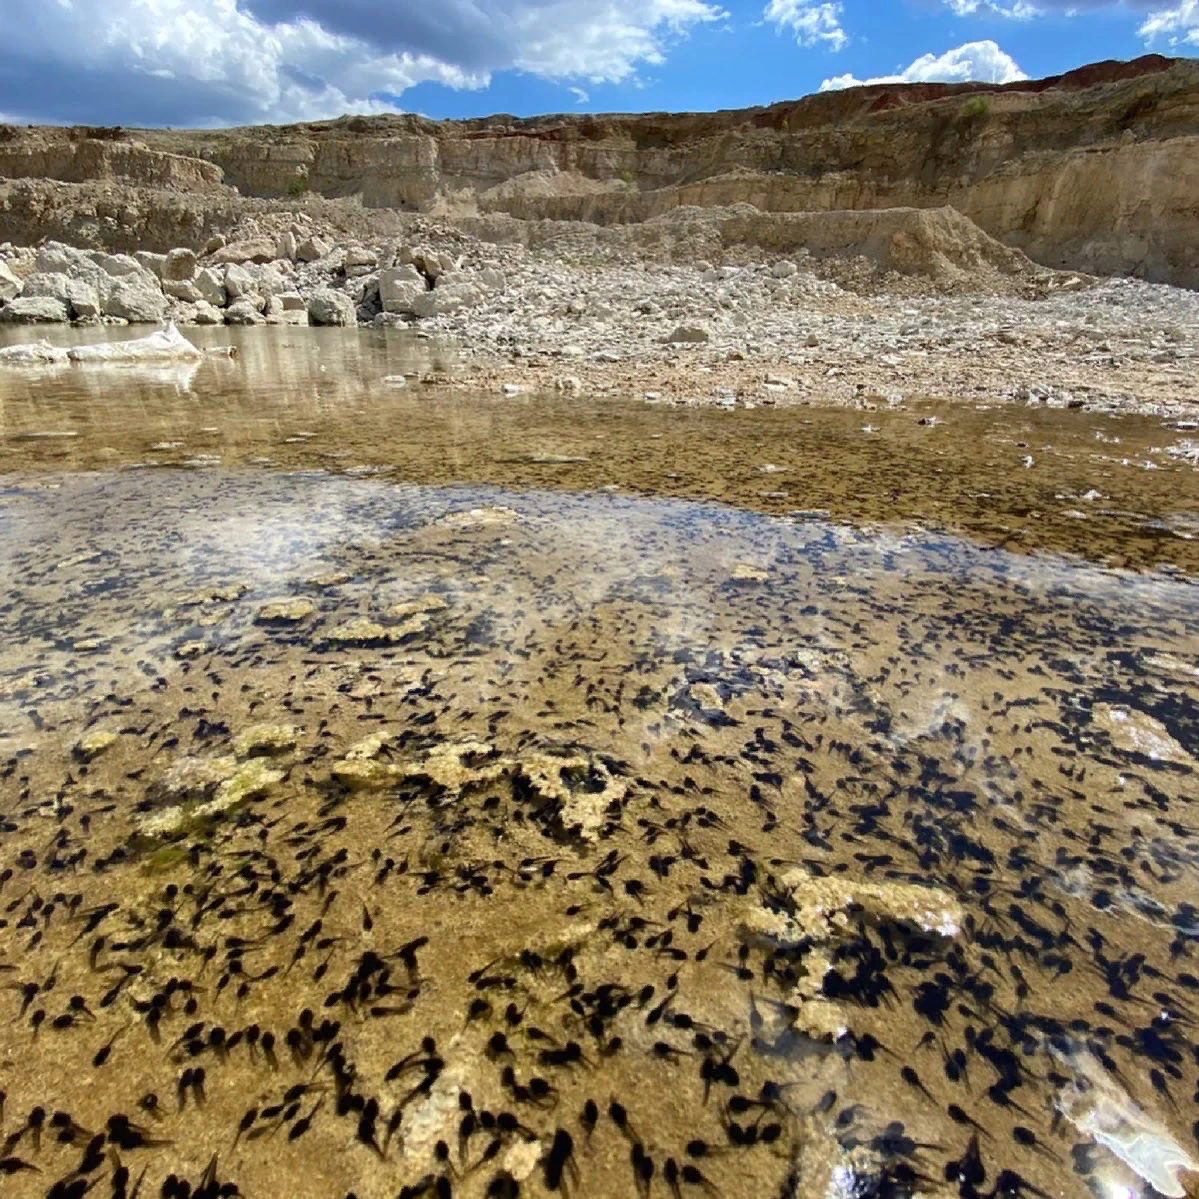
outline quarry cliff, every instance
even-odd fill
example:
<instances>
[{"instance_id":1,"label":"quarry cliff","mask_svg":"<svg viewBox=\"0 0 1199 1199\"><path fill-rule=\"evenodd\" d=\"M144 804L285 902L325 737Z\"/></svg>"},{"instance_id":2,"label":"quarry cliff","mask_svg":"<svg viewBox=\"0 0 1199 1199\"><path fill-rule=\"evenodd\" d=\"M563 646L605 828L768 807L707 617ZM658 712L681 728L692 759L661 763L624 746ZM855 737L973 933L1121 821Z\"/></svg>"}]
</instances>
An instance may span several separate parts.
<instances>
[{"instance_id":1,"label":"quarry cliff","mask_svg":"<svg viewBox=\"0 0 1199 1199\"><path fill-rule=\"evenodd\" d=\"M748 204L766 214L951 206L997 240L1046 266L1199 287L1199 60L1152 57L1096 64L1054 78L1003 85L887 84L823 93L765 107L715 113L508 117L436 122L414 115L352 117L290 126L188 131L0 127L0 239L31 242L48 235L111 250L196 245L246 212L329 200L354 209L366 222L399 210L470 222L494 215L525 221L580 221L609 227L644 222L681 207L713 210Z\"/></svg>"}]
</instances>

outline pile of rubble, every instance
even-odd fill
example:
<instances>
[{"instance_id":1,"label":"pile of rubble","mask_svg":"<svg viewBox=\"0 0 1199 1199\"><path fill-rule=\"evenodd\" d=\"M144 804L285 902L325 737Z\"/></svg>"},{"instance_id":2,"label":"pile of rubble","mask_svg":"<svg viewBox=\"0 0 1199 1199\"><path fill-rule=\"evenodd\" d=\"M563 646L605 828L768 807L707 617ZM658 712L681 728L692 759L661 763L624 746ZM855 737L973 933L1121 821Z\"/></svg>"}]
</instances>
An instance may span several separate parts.
<instances>
[{"instance_id":1,"label":"pile of rubble","mask_svg":"<svg viewBox=\"0 0 1199 1199\"><path fill-rule=\"evenodd\" d=\"M181 247L164 254L141 251L129 256L47 242L36 250L0 246L0 321L15 323L155 323L170 319L181 325L307 324L337 326L398 323L453 314L505 290L505 277L493 264L466 270L464 256L391 242L376 248L356 243L337 245L298 226L276 238L257 236L228 241L215 236L200 253Z\"/></svg>"}]
</instances>

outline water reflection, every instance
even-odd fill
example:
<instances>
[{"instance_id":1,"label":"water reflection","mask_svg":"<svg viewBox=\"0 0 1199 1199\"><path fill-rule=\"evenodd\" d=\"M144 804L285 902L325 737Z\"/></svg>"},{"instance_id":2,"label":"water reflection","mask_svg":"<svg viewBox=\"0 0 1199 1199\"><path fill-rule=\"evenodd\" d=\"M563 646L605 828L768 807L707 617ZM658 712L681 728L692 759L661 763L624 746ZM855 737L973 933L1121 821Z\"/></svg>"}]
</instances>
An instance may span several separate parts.
<instances>
[{"instance_id":1,"label":"water reflection","mask_svg":"<svg viewBox=\"0 0 1199 1199\"><path fill-rule=\"evenodd\" d=\"M10 369L0 372L0 469L9 472L219 463L385 474L398 482L441 485L469 481L505 486L621 491L723 502L778 515L814 511L842 521L963 532L983 544L1018 550L1053 549L1116 566L1199 566L1199 503L1193 463L1177 451L1187 434L1152 419L1011 408L980 411L927 401L905 410L864 413L814 408L745 411L675 410L616 400L530 395L514 398L451 388L436 380L470 380L453 349L393 332L271 328L190 330L204 344L238 343L239 358L178 369L71 368L49 375ZM58 339L95 337L96 331L56 331ZM406 388L383 382L407 374ZM6 328L0 337L29 336Z\"/></svg>"}]
</instances>

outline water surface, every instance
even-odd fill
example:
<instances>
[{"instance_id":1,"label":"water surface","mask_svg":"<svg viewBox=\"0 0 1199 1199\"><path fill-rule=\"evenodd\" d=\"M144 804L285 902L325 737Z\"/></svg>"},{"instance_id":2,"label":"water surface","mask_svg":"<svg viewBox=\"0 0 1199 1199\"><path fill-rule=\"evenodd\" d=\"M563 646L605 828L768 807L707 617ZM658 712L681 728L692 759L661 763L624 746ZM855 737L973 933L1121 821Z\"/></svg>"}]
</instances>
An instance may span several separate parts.
<instances>
[{"instance_id":1,"label":"water surface","mask_svg":"<svg viewBox=\"0 0 1199 1199\"><path fill-rule=\"evenodd\" d=\"M1 380L6 468L0 500L0 904L0 1008L13 1023L0 1059L8 1153L26 1163L5 1188L36 1196L83 1176L107 1195L124 1166L154 1195L171 1173L196 1185L207 1168L248 1195L530 1194L977 1195L1169 1193L1198 1149L1194 1130L1198 830L1191 810L1199 735L1199 628L1191 570L1192 473L1162 451L1186 431L1062 412L675 411L607 402L385 389L384 374L434 371L435 347L285 330L246 334L236 363L203 363L185 388L139 377Z\"/></svg>"}]
</instances>

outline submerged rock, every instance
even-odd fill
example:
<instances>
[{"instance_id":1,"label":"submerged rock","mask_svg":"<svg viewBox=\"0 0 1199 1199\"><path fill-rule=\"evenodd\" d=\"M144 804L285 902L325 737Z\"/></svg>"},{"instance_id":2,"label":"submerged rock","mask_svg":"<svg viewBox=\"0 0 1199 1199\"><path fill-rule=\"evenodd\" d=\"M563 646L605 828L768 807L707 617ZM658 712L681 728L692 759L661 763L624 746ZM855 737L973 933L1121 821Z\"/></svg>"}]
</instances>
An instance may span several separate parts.
<instances>
[{"instance_id":1,"label":"submerged rock","mask_svg":"<svg viewBox=\"0 0 1199 1199\"><path fill-rule=\"evenodd\" d=\"M234 741L234 752L239 759L276 754L286 751L294 747L298 739L298 731L294 726L288 725L264 723L252 726L239 733Z\"/></svg>"},{"instance_id":2,"label":"submerged rock","mask_svg":"<svg viewBox=\"0 0 1199 1199\"><path fill-rule=\"evenodd\" d=\"M109 730L95 729L84 735L77 743L75 749L75 755L85 761L91 761L117 742L118 734Z\"/></svg>"},{"instance_id":3,"label":"submerged rock","mask_svg":"<svg viewBox=\"0 0 1199 1199\"><path fill-rule=\"evenodd\" d=\"M310 600L302 598L292 598L272 601L260 606L255 619L259 623L296 623L305 619L316 611L316 605Z\"/></svg>"}]
</instances>

